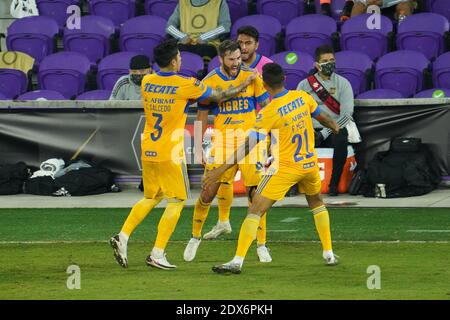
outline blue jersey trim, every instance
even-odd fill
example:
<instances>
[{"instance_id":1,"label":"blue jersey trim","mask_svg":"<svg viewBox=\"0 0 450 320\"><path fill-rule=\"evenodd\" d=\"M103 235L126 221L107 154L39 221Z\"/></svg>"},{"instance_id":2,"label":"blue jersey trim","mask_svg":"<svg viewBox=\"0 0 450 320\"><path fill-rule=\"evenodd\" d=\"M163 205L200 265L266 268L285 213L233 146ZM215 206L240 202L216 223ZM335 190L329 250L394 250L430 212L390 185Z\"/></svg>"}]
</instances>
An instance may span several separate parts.
<instances>
[{"instance_id":1,"label":"blue jersey trim","mask_svg":"<svg viewBox=\"0 0 450 320\"><path fill-rule=\"evenodd\" d=\"M158 74L156 75L163 76L170 76L178 74L175 72L164 72L160 71L156 73Z\"/></svg>"},{"instance_id":2,"label":"blue jersey trim","mask_svg":"<svg viewBox=\"0 0 450 320\"><path fill-rule=\"evenodd\" d=\"M265 93L258 97L256 99L257 102L260 103L268 99L270 96L268 92L265 92Z\"/></svg>"},{"instance_id":3,"label":"blue jersey trim","mask_svg":"<svg viewBox=\"0 0 450 320\"><path fill-rule=\"evenodd\" d=\"M317 106L316 110L310 115L315 118L321 113L320 106Z\"/></svg>"},{"instance_id":4,"label":"blue jersey trim","mask_svg":"<svg viewBox=\"0 0 450 320\"><path fill-rule=\"evenodd\" d=\"M253 69L256 68L256 67L260 61L262 57L259 53L258 55L257 53L255 61L248 67Z\"/></svg>"},{"instance_id":5,"label":"blue jersey trim","mask_svg":"<svg viewBox=\"0 0 450 320\"><path fill-rule=\"evenodd\" d=\"M199 102L203 101L210 97L212 93L212 91L211 87L207 86L207 87L206 91L196 100Z\"/></svg>"},{"instance_id":6,"label":"blue jersey trim","mask_svg":"<svg viewBox=\"0 0 450 320\"><path fill-rule=\"evenodd\" d=\"M229 81L234 80L239 76L241 70L239 67L239 70L236 76L228 78L226 75L222 73L220 67L217 67L213 70L215 70L217 74L221 79L225 81Z\"/></svg>"},{"instance_id":7,"label":"blue jersey trim","mask_svg":"<svg viewBox=\"0 0 450 320\"><path fill-rule=\"evenodd\" d=\"M283 91L273 96L273 100L274 99L281 97L285 95L289 92L287 89L284 89Z\"/></svg>"}]
</instances>

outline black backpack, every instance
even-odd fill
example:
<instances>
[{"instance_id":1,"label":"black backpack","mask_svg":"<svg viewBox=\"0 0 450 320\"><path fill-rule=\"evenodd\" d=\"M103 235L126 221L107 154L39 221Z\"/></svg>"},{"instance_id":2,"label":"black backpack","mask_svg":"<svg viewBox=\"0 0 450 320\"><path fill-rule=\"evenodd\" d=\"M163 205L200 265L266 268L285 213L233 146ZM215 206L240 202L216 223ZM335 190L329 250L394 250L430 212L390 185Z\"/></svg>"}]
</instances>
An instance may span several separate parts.
<instances>
[{"instance_id":1,"label":"black backpack","mask_svg":"<svg viewBox=\"0 0 450 320\"><path fill-rule=\"evenodd\" d=\"M92 167L90 168L80 168L80 169L71 171L60 177L55 179L55 186L57 190L63 188L72 196L92 195L106 193L112 191L114 186L114 175L110 170L102 167Z\"/></svg>"},{"instance_id":2,"label":"black backpack","mask_svg":"<svg viewBox=\"0 0 450 320\"><path fill-rule=\"evenodd\" d=\"M24 162L19 162L15 164L0 164L0 195L11 195L15 194L22 193L23 189L23 185L26 180L30 174L29 170Z\"/></svg>"},{"instance_id":3,"label":"black backpack","mask_svg":"<svg viewBox=\"0 0 450 320\"><path fill-rule=\"evenodd\" d=\"M421 142L419 138L396 138L391 142L391 146L389 151L378 152L370 162L369 162L365 179L362 187L364 196L371 197L391 198L402 197L417 196L429 193L437 187L441 179L440 172L437 164L429 147Z\"/></svg>"}]
</instances>

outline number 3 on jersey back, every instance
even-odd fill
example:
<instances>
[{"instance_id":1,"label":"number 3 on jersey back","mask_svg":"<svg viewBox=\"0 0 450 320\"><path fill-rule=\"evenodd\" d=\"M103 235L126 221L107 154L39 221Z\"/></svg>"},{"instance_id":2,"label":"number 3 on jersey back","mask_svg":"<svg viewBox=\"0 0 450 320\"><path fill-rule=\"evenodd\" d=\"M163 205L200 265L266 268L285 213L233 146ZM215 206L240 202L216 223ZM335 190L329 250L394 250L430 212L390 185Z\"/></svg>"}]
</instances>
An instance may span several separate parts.
<instances>
[{"instance_id":1,"label":"number 3 on jersey back","mask_svg":"<svg viewBox=\"0 0 450 320\"><path fill-rule=\"evenodd\" d=\"M162 121L163 117L162 114L156 113L152 113L152 116L157 118L156 122L154 125L154 129L158 130L156 134L152 132L150 135L152 140L155 141L156 141L161 137L163 128L160 125Z\"/></svg>"}]
</instances>

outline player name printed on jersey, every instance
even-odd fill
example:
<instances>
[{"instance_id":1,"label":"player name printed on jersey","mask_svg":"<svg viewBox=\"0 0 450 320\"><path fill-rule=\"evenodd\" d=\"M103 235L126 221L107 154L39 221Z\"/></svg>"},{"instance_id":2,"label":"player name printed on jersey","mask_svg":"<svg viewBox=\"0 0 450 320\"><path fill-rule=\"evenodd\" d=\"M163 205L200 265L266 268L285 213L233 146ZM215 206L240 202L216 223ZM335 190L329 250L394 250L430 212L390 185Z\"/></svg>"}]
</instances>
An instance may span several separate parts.
<instances>
[{"instance_id":1,"label":"player name printed on jersey","mask_svg":"<svg viewBox=\"0 0 450 320\"><path fill-rule=\"evenodd\" d=\"M196 100L201 101L207 99L212 92L211 88L204 85L194 78L181 76L174 72L158 72L144 77L142 88L142 95L146 121L141 144L142 153L141 160L154 162L171 161L177 162L185 160L184 146L185 128L187 116L187 112L191 102Z\"/></svg>"}]
</instances>

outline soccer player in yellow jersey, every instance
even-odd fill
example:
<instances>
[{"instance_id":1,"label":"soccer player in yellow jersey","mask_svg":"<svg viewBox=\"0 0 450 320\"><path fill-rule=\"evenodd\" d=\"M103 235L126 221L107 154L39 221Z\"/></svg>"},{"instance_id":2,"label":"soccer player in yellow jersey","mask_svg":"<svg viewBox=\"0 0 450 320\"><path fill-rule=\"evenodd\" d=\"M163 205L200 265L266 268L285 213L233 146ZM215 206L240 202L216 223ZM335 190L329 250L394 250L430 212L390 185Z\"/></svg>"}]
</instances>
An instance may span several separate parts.
<instances>
[{"instance_id":1,"label":"soccer player in yellow jersey","mask_svg":"<svg viewBox=\"0 0 450 320\"><path fill-rule=\"evenodd\" d=\"M145 76L141 87L146 123L141 144L144 191L144 198L134 205L119 234L112 237L109 242L113 248L116 261L123 267L127 267L127 244L130 236L137 226L162 199L167 199L167 206L159 221L157 236L152 251L145 261L148 265L162 269L169 270L177 267L168 262L165 256L165 248L175 228L189 192L189 188L184 151L184 129L190 102L207 100L218 102L228 99L238 94L254 81L256 74L251 74L233 87L221 92L212 89L195 78L185 77L178 74L181 64L181 59L176 41L168 40L154 48L154 57L161 69L158 73Z\"/></svg>"},{"instance_id":2,"label":"soccer player in yellow jersey","mask_svg":"<svg viewBox=\"0 0 450 320\"><path fill-rule=\"evenodd\" d=\"M251 139L264 139L269 132L272 136L272 149L275 160L269 168L266 174L260 182L247 216L241 226L236 254L230 262L213 267L213 271L217 273L240 273L247 252L256 235L256 231L262 215L277 201L283 199L287 191L295 184L301 185L304 189L308 204L313 214L316 226L323 248L323 257L328 265L337 265L337 259L332 250L329 216L326 208L320 196L321 182L317 160L317 155L314 148L314 133L311 116L316 119L325 126L337 133L339 129L338 124L326 114L321 112L317 104L310 95L303 91L289 91L284 88L285 75L280 65L271 62L263 67L263 75L264 85L274 100L259 113L254 130L250 134L245 143L241 145L235 154L237 161L250 151L252 147L250 143ZM207 173L203 182L203 188L207 190L215 185L221 175L234 164L227 164L235 158L231 158L227 163L214 170Z\"/></svg>"},{"instance_id":3,"label":"soccer player in yellow jersey","mask_svg":"<svg viewBox=\"0 0 450 320\"><path fill-rule=\"evenodd\" d=\"M263 107L269 102L269 95L264 88L262 80L259 75L253 83L244 90L239 95L214 106L212 110L215 116L214 123L213 148L211 153L214 158L213 163L206 163L205 171L211 170L225 162L228 156L232 154L245 139L246 131L252 128L256 120L256 102ZM184 261L193 261L201 241L201 231L209 212L210 206L221 184L231 185L239 167L251 202L251 198L261 178L261 171L264 161L261 156L259 160L255 157L246 159L245 163L235 165L225 172L215 186L208 191L203 190L195 205L193 220L192 236L184 252ZM242 65L240 47L237 41L226 40L220 44L218 49L221 66L215 69L204 78L204 83L217 90L223 90L231 86L235 86L237 82L251 74L253 70ZM259 248L257 252L261 262L271 262L271 257L265 245L265 218L261 222L263 228L258 237ZM208 109L199 106L198 119L202 121L202 127L206 128L208 113ZM219 222L214 229L220 229L228 233L232 231L229 222ZM233 198L229 198L230 203Z\"/></svg>"}]
</instances>

